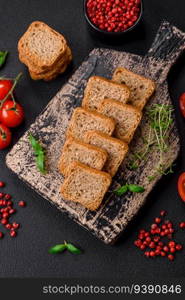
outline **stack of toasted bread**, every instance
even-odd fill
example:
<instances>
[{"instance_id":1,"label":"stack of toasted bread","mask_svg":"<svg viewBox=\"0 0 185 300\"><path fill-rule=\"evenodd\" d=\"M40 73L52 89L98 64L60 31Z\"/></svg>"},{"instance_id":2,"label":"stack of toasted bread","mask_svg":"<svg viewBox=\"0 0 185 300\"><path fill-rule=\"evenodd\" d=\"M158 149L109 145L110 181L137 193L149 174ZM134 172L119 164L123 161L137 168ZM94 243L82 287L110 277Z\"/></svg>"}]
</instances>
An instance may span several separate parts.
<instances>
[{"instance_id":1,"label":"stack of toasted bread","mask_svg":"<svg viewBox=\"0 0 185 300\"><path fill-rule=\"evenodd\" d=\"M42 80L48 81L53 79L59 74L64 72L72 59L72 54L70 49L64 37L59 33L54 30L44 23L39 21L35 21L30 25L28 29L21 38L18 43L18 47L19 57L20 61L24 63L28 67L30 75L32 79L37 80L44 79Z\"/></svg>"},{"instance_id":2,"label":"stack of toasted bread","mask_svg":"<svg viewBox=\"0 0 185 300\"><path fill-rule=\"evenodd\" d=\"M98 76L94 76L89 79L84 94L84 98L82 102L82 107L79 107L74 110L66 135L66 140L59 163L59 170L66 177L61 188L61 192L64 199L80 203L87 208L91 210L96 210L100 205L111 183L112 178L116 173L120 165L124 159L129 149L128 145L131 141L136 130L142 118L142 110L155 89L155 85L153 81L132 72L124 68L117 68L114 73L112 81Z\"/></svg>"}]
</instances>

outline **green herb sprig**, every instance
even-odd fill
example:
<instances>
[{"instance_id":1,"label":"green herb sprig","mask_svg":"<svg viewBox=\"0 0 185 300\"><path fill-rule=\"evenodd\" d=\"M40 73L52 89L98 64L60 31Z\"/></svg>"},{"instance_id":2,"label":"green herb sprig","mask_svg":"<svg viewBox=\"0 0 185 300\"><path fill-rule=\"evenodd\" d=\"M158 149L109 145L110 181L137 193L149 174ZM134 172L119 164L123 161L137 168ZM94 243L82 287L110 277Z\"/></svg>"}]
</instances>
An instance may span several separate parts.
<instances>
[{"instance_id":1,"label":"green herb sprig","mask_svg":"<svg viewBox=\"0 0 185 300\"><path fill-rule=\"evenodd\" d=\"M81 254L82 252L81 250L72 244L71 243L67 243L65 240L63 244L56 245L50 248L49 251L50 254L56 254L64 252L66 250L74 254Z\"/></svg>"},{"instance_id":2,"label":"green herb sprig","mask_svg":"<svg viewBox=\"0 0 185 300\"><path fill-rule=\"evenodd\" d=\"M29 135L29 140L31 144L34 151L34 153L36 160L36 164L38 169L42 174L46 174L45 163L45 151L38 141L32 136L32 134Z\"/></svg>"},{"instance_id":3,"label":"green herb sprig","mask_svg":"<svg viewBox=\"0 0 185 300\"><path fill-rule=\"evenodd\" d=\"M118 196L120 196L124 194L129 191L135 193L143 193L145 191L144 187L138 185L132 184L126 184L122 186L113 192Z\"/></svg>"},{"instance_id":4,"label":"green herb sprig","mask_svg":"<svg viewBox=\"0 0 185 300\"><path fill-rule=\"evenodd\" d=\"M149 120L149 129L147 139L146 137L142 137L143 142L143 146L139 152L132 154L132 158L129 163L128 166L130 169L135 170L146 160L149 153L155 148L157 148L159 152L159 161L158 165L156 169L156 173L154 176L150 176L149 181L155 179L158 174L166 175L172 172L172 168L168 169L171 171L166 171L167 167L163 162L165 154L168 149L168 145L169 133L173 123L173 119L172 115L173 111L173 107L171 105L161 104L153 104L146 113L147 113Z\"/></svg>"},{"instance_id":5,"label":"green herb sprig","mask_svg":"<svg viewBox=\"0 0 185 300\"><path fill-rule=\"evenodd\" d=\"M4 64L6 60L8 53L8 51L0 51L0 66L1 68Z\"/></svg>"},{"instance_id":6,"label":"green herb sprig","mask_svg":"<svg viewBox=\"0 0 185 300\"><path fill-rule=\"evenodd\" d=\"M150 125L154 132L156 140L156 147L158 148L159 152L159 161L157 169L157 172L165 175L166 166L163 163L164 156L168 149L169 130L173 122L172 114L173 110L172 106L170 105L158 104L154 104L148 112L149 119L150 121Z\"/></svg>"}]
</instances>

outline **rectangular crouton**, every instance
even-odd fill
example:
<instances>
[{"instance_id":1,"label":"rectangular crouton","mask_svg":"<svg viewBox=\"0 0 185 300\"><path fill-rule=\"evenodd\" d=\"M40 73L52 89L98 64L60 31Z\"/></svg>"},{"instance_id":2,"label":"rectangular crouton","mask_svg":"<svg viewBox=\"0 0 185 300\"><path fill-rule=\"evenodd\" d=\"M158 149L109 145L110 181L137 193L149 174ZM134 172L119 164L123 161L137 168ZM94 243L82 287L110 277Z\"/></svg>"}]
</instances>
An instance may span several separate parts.
<instances>
[{"instance_id":1,"label":"rectangular crouton","mask_svg":"<svg viewBox=\"0 0 185 300\"><path fill-rule=\"evenodd\" d=\"M127 86L122 84L118 84L110 80L98 76L94 76L89 79L89 80L85 89L84 96L84 98L82 102L82 106L88 109L92 110L96 110L102 100L106 98L110 98L122 102L120 103L125 103L129 100L130 92L130 91Z\"/></svg>"},{"instance_id":2,"label":"rectangular crouton","mask_svg":"<svg viewBox=\"0 0 185 300\"><path fill-rule=\"evenodd\" d=\"M113 81L122 84L126 84L129 88L131 93L130 96L129 103L133 105L139 109L142 110L146 104L149 98L151 97L155 90L155 85L154 81L134 73L122 67L118 67L115 71L112 78Z\"/></svg>"},{"instance_id":3,"label":"rectangular crouton","mask_svg":"<svg viewBox=\"0 0 185 300\"><path fill-rule=\"evenodd\" d=\"M138 126L141 120L142 115L140 111L136 108L133 106L125 104L123 104L117 101L110 99L104 99L98 108L98 112L99 112L105 115L114 119L116 123L116 127L114 133L115 137L116 137L128 143L132 140L134 133Z\"/></svg>"},{"instance_id":4,"label":"rectangular crouton","mask_svg":"<svg viewBox=\"0 0 185 300\"><path fill-rule=\"evenodd\" d=\"M126 143L119 139L111 137L103 133L96 131L92 130L94 131L88 131L85 135L86 142L99 147L105 150L108 154L108 158L104 166L103 170L107 172L113 177L116 173L120 165L124 159L128 151L128 146Z\"/></svg>"},{"instance_id":5,"label":"rectangular crouton","mask_svg":"<svg viewBox=\"0 0 185 300\"><path fill-rule=\"evenodd\" d=\"M96 210L101 204L105 194L107 191L111 183L111 176L107 173L91 168L79 162L73 162L70 167L68 177L66 177L61 188L61 193L64 199L79 203L85 207L90 210Z\"/></svg>"},{"instance_id":6,"label":"rectangular crouton","mask_svg":"<svg viewBox=\"0 0 185 300\"><path fill-rule=\"evenodd\" d=\"M61 173L65 176L66 176L69 165L74 161L78 161L87 165L90 167L100 170L102 170L103 167L108 157L107 152L104 150L93 145L90 145L80 141L73 138L69 138L65 143L63 148L62 150L62 154L59 163L59 169Z\"/></svg>"},{"instance_id":7,"label":"rectangular crouton","mask_svg":"<svg viewBox=\"0 0 185 300\"><path fill-rule=\"evenodd\" d=\"M32 72L41 72L47 69L51 69L62 57L66 51L67 45L65 38L59 33L54 30L45 23L39 21L35 21L30 25L28 29L21 38L18 43L19 58L23 63L27 65Z\"/></svg>"},{"instance_id":8,"label":"rectangular crouton","mask_svg":"<svg viewBox=\"0 0 185 300\"><path fill-rule=\"evenodd\" d=\"M115 121L112 119L97 112L93 112L79 107L74 110L74 111L71 119L69 125L67 132L67 137L71 136L78 139L83 141L84 139L84 133L89 130L96 130L101 131L111 136L113 132L115 127Z\"/></svg>"}]
</instances>

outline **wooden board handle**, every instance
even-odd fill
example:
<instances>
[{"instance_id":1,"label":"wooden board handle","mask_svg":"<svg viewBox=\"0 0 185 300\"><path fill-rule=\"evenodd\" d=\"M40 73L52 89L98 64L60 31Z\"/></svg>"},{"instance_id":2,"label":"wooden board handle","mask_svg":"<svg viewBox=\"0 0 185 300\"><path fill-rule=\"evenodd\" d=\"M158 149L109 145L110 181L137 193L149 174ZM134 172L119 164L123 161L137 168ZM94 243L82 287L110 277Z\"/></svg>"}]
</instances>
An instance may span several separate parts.
<instances>
[{"instance_id":1,"label":"wooden board handle","mask_svg":"<svg viewBox=\"0 0 185 300\"><path fill-rule=\"evenodd\" d=\"M171 67L175 62L181 53L185 48L185 34L177 28L166 21L163 21L159 29L152 45L146 56L144 57L143 61L146 66L146 75L150 76L152 79L156 80L156 79L162 83L167 77L169 71ZM160 81L159 79L160 76Z\"/></svg>"}]
</instances>

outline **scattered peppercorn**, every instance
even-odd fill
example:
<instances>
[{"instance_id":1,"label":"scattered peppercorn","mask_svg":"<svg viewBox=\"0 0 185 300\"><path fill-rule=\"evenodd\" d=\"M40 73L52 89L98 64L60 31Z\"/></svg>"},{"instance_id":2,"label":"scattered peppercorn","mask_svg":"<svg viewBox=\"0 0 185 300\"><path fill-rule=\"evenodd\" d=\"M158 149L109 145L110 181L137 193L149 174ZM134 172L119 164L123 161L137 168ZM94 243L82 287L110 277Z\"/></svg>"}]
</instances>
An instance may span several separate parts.
<instances>
[{"instance_id":1,"label":"scattered peppercorn","mask_svg":"<svg viewBox=\"0 0 185 300\"><path fill-rule=\"evenodd\" d=\"M8 223L8 225L7 223L5 227L8 229L11 229L12 227L12 225Z\"/></svg>"},{"instance_id":2,"label":"scattered peppercorn","mask_svg":"<svg viewBox=\"0 0 185 300\"><path fill-rule=\"evenodd\" d=\"M0 181L0 188L4 187L5 185L6 184L2 181Z\"/></svg>"},{"instance_id":3,"label":"scattered peppercorn","mask_svg":"<svg viewBox=\"0 0 185 300\"><path fill-rule=\"evenodd\" d=\"M153 258L159 256L168 258L168 260L173 261L175 258L174 254L178 251L182 250L183 246L181 244L177 244L173 239L173 235L175 231L174 228L173 223L169 220L164 220L164 218L167 214L167 212L163 210L160 213L161 218L157 217L154 220L155 223L151 224L150 228L152 229L148 231L143 229L139 230L138 238L134 243L141 251L145 250L144 255L144 256L148 258L152 257ZM179 225L180 228L185 228L185 222L181 222ZM169 241L165 240L169 238ZM161 239L163 240L164 237L164 243Z\"/></svg>"},{"instance_id":4,"label":"scattered peppercorn","mask_svg":"<svg viewBox=\"0 0 185 300\"><path fill-rule=\"evenodd\" d=\"M170 247L175 247L175 245L176 245L174 241L170 241L168 244L169 247L172 248Z\"/></svg>"},{"instance_id":5,"label":"scattered peppercorn","mask_svg":"<svg viewBox=\"0 0 185 300\"><path fill-rule=\"evenodd\" d=\"M26 206L26 202L22 201L21 201L17 204L21 207L25 207Z\"/></svg>"},{"instance_id":6,"label":"scattered peppercorn","mask_svg":"<svg viewBox=\"0 0 185 300\"><path fill-rule=\"evenodd\" d=\"M14 206L14 204L11 200L12 196L10 194L1 192L0 195L0 224L1 224L8 230L11 237L16 237L17 235L17 231L20 227L20 224L16 222L14 222L11 224L9 220L12 217L10 216L16 212L16 209L12 206ZM25 207L26 206L26 202L24 201L19 201L18 205L21 207ZM5 185L5 183L1 181L0 182L0 187L4 187ZM0 234L0 240L4 235L1 231Z\"/></svg>"},{"instance_id":7,"label":"scattered peppercorn","mask_svg":"<svg viewBox=\"0 0 185 300\"><path fill-rule=\"evenodd\" d=\"M159 224L161 221L161 219L157 217L156 219L155 217L155 223Z\"/></svg>"},{"instance_id":8,"label":"scattered peppercorn","mask_svg":"<svg viewBox=\"0 0 185 300\"><path fill-rule=\"evenodd\" d=\"M20 224L14 222L13 221L12 226L14 229L18 229L20 226Z\"/></svg>"},{"instance_id":9,"label":"scattered peppercorn","mask_svg":"<svg viewBox=\"0 0 185 300\"><path fill-rule=\"evenodd\" d=\"M4 198L7 200L10 200L12 198L10 194L5 194Z\"/></svg>"},{"instance_id":10,"label":"scattered peppercorn","mask_svg":"<svg viewBox=\"0 0 185 300\"><path fill-rule=\"evenodd\" d=\"M169 253L168 258L171 262L172 261L174 260L174 256L170 254Z\"/></svg>"},{"instance_id":11,"label":"scattered peppercorn","mask_svg":"<svg viewBox=\"0 0 185 300\"><path fill-rule=\"evenodd\" d=\"M16 210L12 208L12 209L9 210L9 214L13 214L17 211Z\"/></svg>"},{"instance_id":12,"label":"scattered peppercorn","mask_svg":"<svg viewBox=\"0 0 185 300\"><path fill-rule=\"evenodd\" d=\"M11 230L10 233L11 238L12 237L16 237L17 234L15 230Z\"/></svg>"},{"instance_id":13,"label":"scattered peppercorn","mask_svg":"<svg viewBox=\"0 0 185 300\"><path fill-rule=\"evenodd\" d=\"M8 221L7 219L1 219L1 224L5 225L9 222Z\"/></svg>"},{"instance_id":14,"label":"scattered peppercorn","mask_svg":"<svg viewBox=\"0 0 185 300\"><path fill-rule=\"evenodd\" d=\"M181 222L179 225L180 228L184 229L185 227L185 222Z\"/></svg>"},{"instance_id":15,"label":"scattered peppercorn","mask_svg":"<svg viewBox=\"0 0 185 300\"><path fill-rule=\"evenodd\" d=\"M163 210L160 212L160 216L164 217L167 213L165 210Z\"/></svg>"},{"instance_id":16,"label":"scattered peppercorn","mask_svg":"<svg viewBox=\"0 0 185 300\"><path fill-rule=\"evenodd\" d=\"M175 249L179 251L182 250L182 248L183 248L181 244L177 244L175 248L177 248Z\"/></svg>"}]
</instances>

